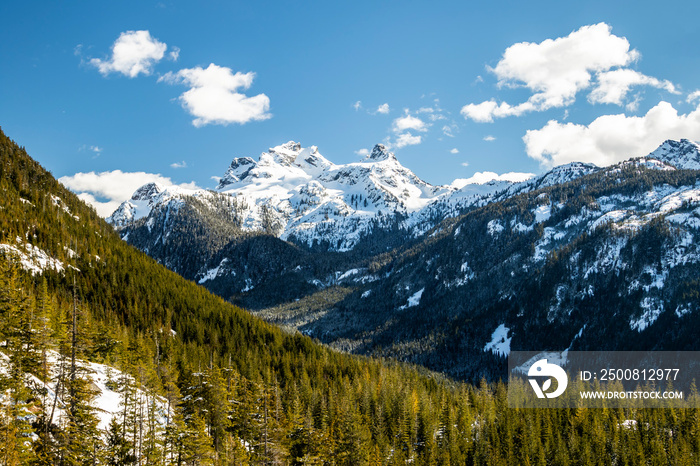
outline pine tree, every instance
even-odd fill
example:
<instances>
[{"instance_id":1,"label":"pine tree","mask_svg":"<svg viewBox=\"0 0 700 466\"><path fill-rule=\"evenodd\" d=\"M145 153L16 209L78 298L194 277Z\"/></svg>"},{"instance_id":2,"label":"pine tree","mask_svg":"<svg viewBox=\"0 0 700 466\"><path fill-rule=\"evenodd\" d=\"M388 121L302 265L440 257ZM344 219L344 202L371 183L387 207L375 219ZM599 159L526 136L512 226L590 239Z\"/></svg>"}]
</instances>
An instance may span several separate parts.
<instances>
[{"instance_id":1,"label":"pine tree","mask_svg":"<svg viewBox=\"0 0 700 466\"><path fill-rule=\"evenodd\" d=\"M115 415L111 420L108 428L105 451L103 458L106 464L110 466L126 466L136 464L137 460L133 452L133 446L124 435L123 426Z\"/></svg>"},{"instance_id":2,"label":"pine tree","mask_svg":"<svg viewBox=\"0 0 700 466\"><path fill-rule=\"evenodd\" d=\"M92 403L97 394L92 385L89 369L79 362L78 358L84 345L79 339L79 311L74 281L73 305L70 326L70 355L68 371L65 377L67 416L65 454L64 458L67 464L74 465L95 464L101 454L102 442L97 426L99 421Z\"/></svg>"},{"instance_id":3,"label":"pine tree","mask_svg":"<svg viewBox=\"0 0 700 466\"><path fill-rule=\"evenodd\" d=\"M196 466L213 465L214 463L215 451L212 444L211 439L207 434L206 429L206 424L204 420L201 416L195 414L188 423L187 433L183 441L184 463L188 465Z\"/></svg>"},{"instance_id":4,"label":"pine tree","mask_svg":"<svg viewBox=\"0 0 700 466\"><path fill-rule=\"evenodd\" d=\"M32 460L33 453L30 447L24 439L35 433L27 417L37 404L27 385L26 369L30 368L36 360L31 333L31 316L34 311L20 281L18 266L14 261L7 262L3 261L0 264L0 335L4 341L4 349L8 360L1 361L6 365L6 375L0 376L0 389L8 394L7 399L3 400L0 439L0 459L7 464L25 464Z\"/></svg>"}]
</instances>

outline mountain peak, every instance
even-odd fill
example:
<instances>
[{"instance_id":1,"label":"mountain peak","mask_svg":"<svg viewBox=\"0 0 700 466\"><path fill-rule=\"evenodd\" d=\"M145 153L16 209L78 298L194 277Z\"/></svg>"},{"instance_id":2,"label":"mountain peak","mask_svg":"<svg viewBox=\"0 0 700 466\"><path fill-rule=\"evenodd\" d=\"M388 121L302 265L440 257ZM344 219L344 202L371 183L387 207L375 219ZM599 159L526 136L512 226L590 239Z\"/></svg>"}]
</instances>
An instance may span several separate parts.
<instances>
[{"instance_id":1,"label":"mountain peak","mask_svg":"<svg viewBox=\"0 0 700 466\"><path fill-rule=\"evenodd\" d=\"M654 159L667 163L674 166L679 169L700 169L700 146L696 143L688 139L674 140L669 140L665 141L655 150L648 155L647 158Z\"/></svg>"},{"instance_id":2,"label":"mountain peak","mask_svg":"<svg viewBox=\"0 0 700 466\"><path fill-rule=\"evenodd\" d=\"M270 148L269 149L267 155L263 154L264 157L271 157L272 160L284 166L290 166L294 163L302 148L300 143L294 141L290 141L284 144Z\"/></svg>"},{"instance_id":3,"label":"mountain peak","mask_svg":"<svg viewBox=\"0 0 700 466\"><path fill-rule=\"evenodd\" d=\"M281 151L286 151L299 152L301 149L301 143L293 141L288 141L288 142L278 146L269 149L269 152L273 153L277 153Z\"/></svg>"},{"instance_id":4,"label":"mountain peak","mask_svg":"<svg viewBox=\"0 0 700 466\"><path fill-rule=\"evenodd\" d=\"M368 159L376 161L380 161L392 159L395 159L395 155L387 149L385 145L381 144L376 144L368 157Z\"/></svg>"},{"instance_id":5,"label":"mountain peak","mask_svg":"<svg viewBox=\"0 0 700 466\"><path fill-rule=\"evenodd\" d=\"M155 182L151 182L144 185L137 189L133 194L131 200L147 200L160 193L164 191L165 187L160 184Z\"/></svg>"},{"instance_id":6,"label":"mountain peak","mask_svg":"<svg viewBox=\"0 0 700 466\"><path fill-rule=\"evenodd\" d=\"M220 180L217 189L219 190L223 189L227 186L237 182L244 178L249 174L250 170L256 166L256 162L250 157L238 157L234 158L224 176Z\"/></svg>"}]
</instances>

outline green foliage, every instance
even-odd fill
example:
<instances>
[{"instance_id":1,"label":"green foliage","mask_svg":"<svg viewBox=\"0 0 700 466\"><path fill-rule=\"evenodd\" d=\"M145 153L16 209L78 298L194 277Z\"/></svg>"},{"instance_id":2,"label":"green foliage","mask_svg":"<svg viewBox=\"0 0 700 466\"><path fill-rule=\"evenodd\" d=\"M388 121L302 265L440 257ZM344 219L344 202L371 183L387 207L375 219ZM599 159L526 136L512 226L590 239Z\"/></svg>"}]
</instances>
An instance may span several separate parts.
<instances>
[{"instance_id":1,"label":"green foliage","mask_svg":"<svg viewBox=\"0 0 700 466\"><path fill-rule=\"evenodd\" d=\"M0 341L8 375L0 382L12 403L4 403L0 418L0 464L339 464L604 464L674 464L700 456L698 409L677 410L520 410L507 408L506 391L502 384L466 385L409 365L337 353L301 335L283 332L176 275L120 240L111 228L0 132L0 243L27 241L74 268L32 276L19 270L12 256L0 256ZM109 384L126 399L104 434L97 431L90 377L75 364L78 357L112 364L128 374ZM29 389L25 374L48 378L46 353L50 348L58 351L59 390L67 401L67 419L57 419L47 396ZM34 423L19 415L20 409L36 413ZM168 406L159 414L156 400ZM637 421L635 428L625 427L628 419Z\"/></svg>"}]
</instances>

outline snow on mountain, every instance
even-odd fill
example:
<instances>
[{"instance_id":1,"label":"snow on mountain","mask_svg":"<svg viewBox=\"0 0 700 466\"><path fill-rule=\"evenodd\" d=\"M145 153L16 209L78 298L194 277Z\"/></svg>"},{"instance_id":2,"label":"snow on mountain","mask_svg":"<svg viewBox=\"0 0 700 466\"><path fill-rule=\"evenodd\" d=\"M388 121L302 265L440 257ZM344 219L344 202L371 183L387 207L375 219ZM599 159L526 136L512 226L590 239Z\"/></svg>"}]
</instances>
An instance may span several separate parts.
<instances>
[{"instance_id":1,"label":"snow on mountain","mask_svg":"<svg viewBox=\"0 0 700 466\"><path fill-rule=\"evenodd\" d=\"M16 245L8 244L0 244L0 250L2 253L16 257L22 268L34 275L41 274L46 270L53 270L57 272L63 272L65 268L64 264L60 261L52 257L47 253L41 249L29 243L24 242L20 237L16 237Z\"/></svg>"},{"instance_id":2,"label":"snow on mountain","mask_svg":"<svg viewBox=\"0 0 700 466\"><path fill-rule=\"evenodd\" d=\"M420 210L442 195L452 192L453 188L429 185L401 164L383 145L376 145L370 155L360 162L338 165L327 160L315 146L304 148L298 143L290 141L261 154L257 161L249 157L235 158L218 184L216 192L229 196L242 230L271 232L282 238L312 245L316 241L328 241L332 250L348 250L354 247L363 235L371 229L374 222L394 213L410 214ZM189 190L177 187L166 187L152 183L139 188L129 201L124 202L108 220L117 227L124 227L149 215L154 208L183 201L188 195L206 200L215 192L204 190Z\"/></svg>"},{"instance_id":3,"label":"snow on mountain","mask_svg":"<svg viewBox=\"0 0 700 466\"><path fill-rule=\"evenodd\" d=\"M153 182L145 185L137 189L130 200L123 202L107 220L116 227L124 227L135 221L148 216L156 206L164 205L176 200L175 206L182 203L183 198L189 196L198 197L206 194L207 192L203 190L195 190L174 186L164 186L158 183Z\"/></svg>"},{"instance_id":4,"label":"snow on mountain","mask_svg":"<svg viewBox=\"0 0 700 466\"><path fill-rule=\"evenodd\" d=\"M98 429L106 437L111 419L123 416L124 395L117 387L127 379L134 385L138 385L131 376L124 373L113 367L101 364L78 359L76 364L89 376L95 396L91 404L94 409L99 420ZM65 425L67 404L63 387L59 387L57 394L57 382L65 368L60 366L68 364L56 351L50 350L46 352L49 369L49 381L45 382L28 373L24 375L26 385L39 396L46 396L45 405L48 414L53 411L52 423L61 428ZM155 420L162 429L172 414L168 415L168 405L165 399L152 393L147 392L136 386L132 395L133 399L129 401L132 405L137 402L145 412L148 404L153 403L156 413ZM5 376L8 372L9 357L0 351L0 373ZM36 413L28 412L27 416L31 419L36 418ZM4 401L0 396L0 406Z\"/></svg>"},{"instance_id":5,"label":"snow on mountain","mask_svg":"<svg viewBox=\"0 0 700 466\"><path fill-rule=\"evenodd\" d=\"M491 176L480 179L473 177L467 180L455 180L451 186L458 189L440 196L432 203L406 220L405 224L407 228L411 228L415 237L422 235L443 219L456 216L470 208L482 206L492 202L497 202L513 196L549 186L565 183L600 170L600 168L592 164L576 162L556 167L542 175L527 177L517 173L507 174L513 176Z\"/></svg>"},{"instance_id":6,"label":"snow on mountain","mask_svg":"<svg viewBox=\"0 0 700 466\"><path fill-rule=\"evenodd\" d=\"M262 152L257 161L249 157L234 158L214 191L187 189L150 183L140 188L107 219L120 229L150 215L155 208L178 209L189 197L208 203L217 195L228 197L232 214L243 231L266 231L283 239L311 246L322 242L331 250L344 251L352 249L374 228L391 225L398 214L399 226L416 238L423 235L445 218L457 216L468 209L546 187L565 183L601 170L595 165L577 162L556 167L541 175L531 177L516 173L501 175L486 173L464 180L458 180L447 186L435 186L428 184L402 165L385 146L378 144L363 161L336 165L321 155L316 146L305 148L299 143L291 141ZM700 168L700 146L688 140L674 141L668 140L646 157L623 162L620 167L630 163L654 169ZM544 206L537 213L538 222L545 218L550 207Z\"/></svg>"},{"instance_id":7,"label":"snow on mountain","mask_svg":"<svg viewBox=\"0 0 700 466\"><path fill-rule=\"evenodd\" d=\"M494 331L492 334L491 340L485 345L483 351L490 351L495 354L502 356L507 356L510 352L510 345L512 338L508 336L510 329L503 324L500 324Z\"/></svg>"},{"instance_id":8,"label":"snow on mountain","mask_svg":"<svg viewBox=\"0 0 700 466\"><path fill-rule=\"evenodd\" d=\"M680 141L668 140L661 144L661 146L649 154L646 158L658 160L672 165L679 169L691 169L695 170L700 169L700 145L692 141L685 139L681 139Z\"/></svg>"}]
</instances>

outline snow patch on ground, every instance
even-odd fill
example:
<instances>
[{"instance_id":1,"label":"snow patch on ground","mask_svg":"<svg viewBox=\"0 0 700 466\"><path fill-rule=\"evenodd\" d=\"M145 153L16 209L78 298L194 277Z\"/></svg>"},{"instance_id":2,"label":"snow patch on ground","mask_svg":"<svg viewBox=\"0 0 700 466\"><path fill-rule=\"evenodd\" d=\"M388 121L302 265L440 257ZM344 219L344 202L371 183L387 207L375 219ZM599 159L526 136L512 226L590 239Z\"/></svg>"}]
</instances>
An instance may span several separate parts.
<instances>
[{"instance_id":1,"label":"snow patch on ground","mask_svg":"<svg viewBox=\"0 0 700 466\"><path fill-rule=\"evenodd\" d=\"M406 309L412 307L418 306L425 288L422 288L409 297L406 304L398 308L401 310Z\"/></svg>"},{"instance_id":2,"label":"snow patch on ground","mask_svg":"<svg viewBox=\"0 0 700 466\"><path fill-rule=\"evenodd\" d=\"M28 243L21 243L18 237L18 246L6 244L0 244L0 251L17 258L22 268L34 275L42 274L45 270L53 270L57 272L63 272L65 268L62 262L49 256L46 252L39 248Z\"/></svg>"},{"instance_id":3,"label":"snow patch on ground","mask_svg":"<svg viewBox=\"0 0 700 466\"><path fill-rule=\"evenodd\" d=\"M624 210L612 210L602 215L589 226L589 230L592 231L600 227L610 223L614 223L621 222L628 214L628 212Z\"/></svg>"},{"instance_id":4,"label":"snow patch on ground","mask_svg":"<svg viewBox=\"0 0 700 466\"><path fill-rule=\"evenodd\" d=\"M535 215L535 223L539 223L547 221L551 216L551 205L542 205L533 210L533 214Z\"/></svg>"},{"instance_id":5,"label":"snow patch on ground","mask_svg":"<svg viewBox=\"0 0 700 466\"><path fill-rule=\"evenodd\" d=\"M222 274L225 271L221 269L229 262L229 258L224 258L217 267L208 270L198 281L199 284L202 284L210 280L213 280ZM235 276L235 271L231 270L228 270L229 273Z\"/></svg>"},{"instance_id":6,"label":"snow patch on ground","mask_svg":"<svg viewBox=\"0 0 700 466\"><path fill-rule=\"evenodd\" d=\"M546 359L549 364L555 364L563 367L568 364L568 349L561 352L551 351L541 352L527 360L527 361L519 366L516 367L511 371L523 374L527 374L533 364L542 359Z\"/></svg>"},{"instance_id":7,"label":"snow patch on ground","mask_svg":"<svg viewBox=\"0 0 700 466\"><path fill-rule=\"evenodd\" d=\"M487 231L489 235L494 236L504 230L503 226L499 220L492 220L488 222L487 227Z\"/></svg>"},{"instance_id":8,"label":"snow patch on ground","mask_svg":"<svg viewBox=\"0 0 700 466\"><path fill-rule=\"evenodd\" d=\"M663 303L659 298L646 297L640 302L640 306L643 310L643 313L639 318L630 320L630 328L639 332L641 332L654 323L658 317L664 310Z\"/></svg>"},{"instance_id":9,"label":"snow patch on ground","mask_svg":"<svg viewBox=\"0 0 700 466\"><path fill-rule=\"evenodd\" d=\"M536 262L544 260L553 248L553 243L562 239L566 236L566 233L559 231L552 227L545 227L541 238L535 245L535 252L532 259Z\"/></svg>"},{"instance_id":10,"label":"snow patch on ground","mask_svg":"<svg viewBox=\"0 0 700 466\"><path fill-rule=\"evenodd\" d=\"M337 281L341 281L346 279L361 272L359 269L355 268L347 271L343 273L338 276Z\"/></svg>"},{"instance_id":11,"label":"snow patch on ground","mask_svg":"<svg viewBox=\"0 0 700 466\"><path fill-rule=\"evenodd\" d=\"M691 312L691 306L689 302L686 306L680 305L676 307L675 313L679 318Z\"/></svg>"},{"instance_id":12,"label":"snow patch on ground","mask_svg":"<svg viewBox=\"0 0 700 466\"><path fill-rule=\"evenodd\" d=\"M96 391L96 396L92 402L99 420L98 428L102 431L103 435L107 435L107 430L113 417L120 415L123 410L123 395L109 387L115 387L117 381L129 379L133 382L133 378L112 367L102 364L77 359L77 365L87 374L91 381L91 388ZM54 424L61 426L66 418L65 410L67 406L62 388L56 393L58 376L61 371L61 365L71 363L65 359L62 364L60 355L56 351L50 350L46 353L50 369L49 381L45 383L33 375L25 374L28 385L38 392L46 392L45 409L50 414L55 400L56 407L53 420ZM146 411L145 403L155 402L156 421L161 427L165 426L169 417L167 411L167 401L160 397L152 395L136 387L135 392L135 399L144 406L143 410ZM7 374L9 358L0 351L0 373Z\"/></svg>"},{"instance_id":13,"label":"snow patch on ground","mask_svg":"<svg viewBox=\"0 0 700 466\"><path fill-rule=\"evenodd\" d=\"M504 325L506 324L500 324L494 331L492 334L491 341L485 345L483 351L486 352L490 351L495 354L507 357L510 352L510 345L512 338L507 335L511 330Z\"/></svg>"}]
</instances>

